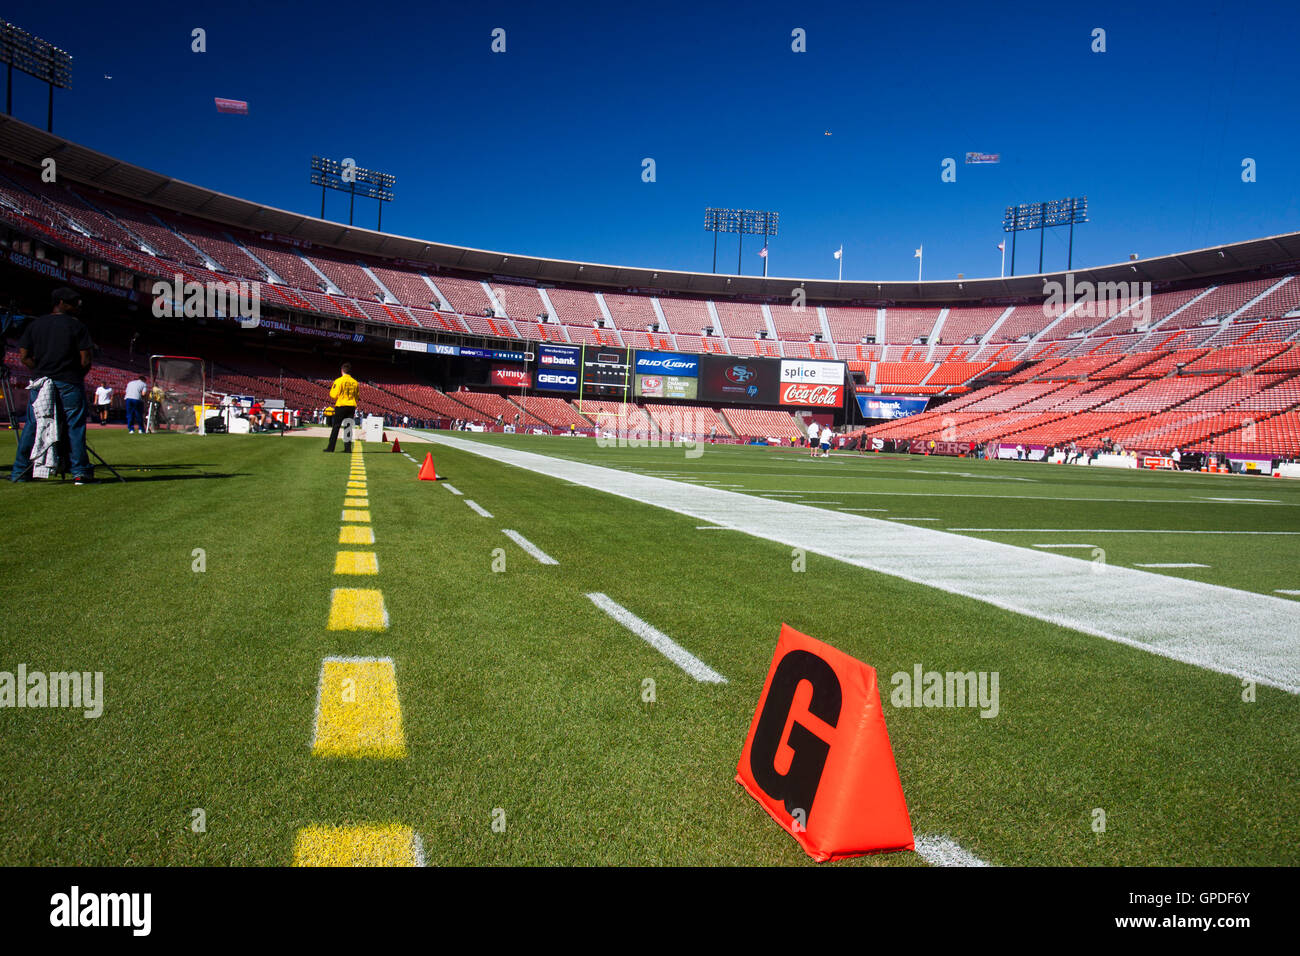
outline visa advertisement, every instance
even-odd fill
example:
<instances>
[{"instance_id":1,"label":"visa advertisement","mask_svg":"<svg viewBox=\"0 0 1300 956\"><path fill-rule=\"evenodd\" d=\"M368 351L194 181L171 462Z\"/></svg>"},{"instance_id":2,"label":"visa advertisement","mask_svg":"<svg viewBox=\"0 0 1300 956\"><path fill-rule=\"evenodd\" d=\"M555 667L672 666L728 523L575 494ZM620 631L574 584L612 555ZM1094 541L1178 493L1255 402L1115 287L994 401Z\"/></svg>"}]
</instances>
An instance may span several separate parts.
<instances>
[{"instance_id":1,"label":"visa advertisement","mask_svg":"<svg viewBox=\"0 0 1300 956\"><path fill-rule=\"evenodd\" d=\"M858 395L857 398L863 417L873 419L893 419L906 417L923 412L928 404L929 399L925 397L883 396Z\"/></svg>"}]
</instances>

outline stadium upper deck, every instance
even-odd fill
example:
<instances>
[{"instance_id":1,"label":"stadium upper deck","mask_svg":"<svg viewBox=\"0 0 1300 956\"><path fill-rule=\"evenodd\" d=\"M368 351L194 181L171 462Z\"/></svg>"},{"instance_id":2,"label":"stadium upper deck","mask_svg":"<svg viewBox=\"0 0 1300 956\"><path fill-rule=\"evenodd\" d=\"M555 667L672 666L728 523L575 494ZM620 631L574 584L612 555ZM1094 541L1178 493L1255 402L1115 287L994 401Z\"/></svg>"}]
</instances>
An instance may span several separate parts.
<instances>
[{"instance_id":1,"label":"stadium upper deck","mask_svg":"<svg viewBox=\"0 0 1300 956\"><path fill-rule=\"evenodd\" d=\"M11 230L10 261L39 269L44 261L148 298L156 279L208 282L260 281L264 308L324 318L336 329L392 338L468 337L509 341L548 341L725 354L845 360L860 375L859 392L950 394L1029 362L1093 361L1126 353L1170 353L1169 370L1195 370L1207 354L1239 356L1242 370L1257 365L1242 349L1300 339L1300 233L1061 274L926 282L857 282L684 273L502 254L396 236L304 216L217 193L112 159L6 116L0 121L0 218ZM45 157L57 157L58 182L44 182L40 173ZM795 289L804 290L806 308L792 305Z\"/></svg>"}]
</instances>

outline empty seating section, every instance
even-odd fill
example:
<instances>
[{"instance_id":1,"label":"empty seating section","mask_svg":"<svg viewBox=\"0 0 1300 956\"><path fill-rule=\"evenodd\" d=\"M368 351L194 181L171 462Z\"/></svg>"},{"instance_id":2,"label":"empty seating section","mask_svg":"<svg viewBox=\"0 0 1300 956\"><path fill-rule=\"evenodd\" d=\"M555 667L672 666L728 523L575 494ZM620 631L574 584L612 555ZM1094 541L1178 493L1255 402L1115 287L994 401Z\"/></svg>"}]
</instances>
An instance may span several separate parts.
<instances>
[{"instance_id":1,"label":"empty seating section","mask_svg":"<svg viewBox=\"0 0 1300 956\"><path fill-rule=\"evenodd\" d=\"M371 301L382 300L383 296L382 290L367 276L360 265L346 260L317 253L310 253L308 257L313 265L323 273L346 295L354 297L361 301Z\"/></svg>"},{"instance_id":2,"label":"empty seating section","mask_svg":"<svg viewBox=\"0 0 1300 956\"><path fill-rule=\"evenodd\" d=\"M1046 314L1043 305L1023 305L1017 306L1007 318L990 336L990 343L1009 343L1028 339L1043 330L1056 316Z\"/></svg>"},{"instance_id":3,"label":"empty seating section","mask_svg":"<svg viewBox=\"0 0 1300 956\"><path fill-rule=\"evenodd\" d=\"M1272 290L1257 302L1250 305L1238 316L1234 318L1234 323L1271 317L1281 317L1300 308L1300 281L1294 276L1290 276L1277 288Z\"/></svg>"},{"instance_id":4,"label":"empty seating section","mask_svg":"<svg viewBox=\"0 0 1300 956\"><path fill-rule=\"evenodd\" d=\"M439 305L436 295L417 271L390 269L380 266L371 266L372 270L377 277L402 305L436 311Z\"/></svg>"},{"instance_id":5,"label":"empty seating section","mask_svg":"<svg viewBox=\"0 0 1300 956\"><path fill-rule=\"evenodd\" d=\"M491 422L498 421L498 415L503 424L543 424L535 415L515 405L505 398L494 393L473 392L466 390L459 390L449 394L455 401L468 406L487 416L486 421Z\"/></svg>"},{"instance_id":6,"label":"empty seating section","mask_svg":"<svg viewBox=\"0 0 1300 956\"><path fill-rule=\"evenodd\" d=\"M670 331L679 335L699 336L701 330L714 324L704 300L668 297L660 297L658 301Z\"/></svg>"},{"instance_id":7,"label":"empty seating section","mask_svg":"<svg viewBox=\"0 0 1300 956\"><path fill-rule=\"evenodd\" d=\"M841 343L861 343L864 338L877 336L877 309L871 308L845 307L827 306L825 311L833 342Z\"/></svg>"},{"instance_id":8,"label":"empty seating section","mask_svg":"<svg viewBox=\"0 0 1300 956\"><path fill-rule=\"evenodd\" d=\"M1006 309L1001 305L991 307L955 307L950 309L939 334L938 341L945 344L951 343L964 344L973 339L977 341L984 336Z\"/></svg>"},{"instance_id":9,"label":"empty seating section","mask_svg":"<svg viewBox=\"0 0 1300 956\"><path fill-rule=\"evenodd\" d=\"M925 309L887 308L885 312L884 342L894 344L904 344L913 343L917 338L929 337L941 311L935 308Z\"/></svg>"},{"instance_id":10,"label":"empty seating section","mask_svg":"<svg viewBox=\"0 0 1300 956\"><path fill-rule=\"evenodd\" d=\"M1259 280L1221 285L1212 289L1205 295L1190 304L1182 311L1161 326L1161 328L1189 328L1208 321L1221 319L1238 309L1251 299L1261 294L1275 283L1276 279Z\"/></svg>"},{"instance_id":11,"label":"empty seating section","mask_svg":"<svg viewBox=\"0 0 1300 956\"><path fill-rule=\"evenodd\" d=\"M464 316L484 316L486 309L491 314L491 307L481 282L446 275L438 273L429 276L437 288L447 300L454 310Z\"/></svg>"},{"instance_id":12,"label":"empty seating section","mask_svg":"<svg viewBox=\"0 0 1300 956\"><path fill-rule=\"evenodd\" d=\"M1119 396L1106 403L1094 407L1097 412L1141 412L1149 415L1168 409L1216 386L1225 381L1225 376L1199 376L1195 377L1161 379L1149 382L1132 391Z\"/></svg>"},{"instance_id":13,"label":"empty seating section","mask_svg":"<svg viewBox=\"0 0 1300 956\"><path fill-rule=\"evenodd\" d=\"M1120 360L1118 355L1072 357L1056 365L1041 377L1054 378L1067 378L1094 377L1109 366L1115 365Z\"/></svg>"},{"instance_id":14,"label":"empty seating section","mask_svg":"<svg viewBox=\"0 0 1300 956\"><path fill-rule=\"evenodd\" d=\"M586 291L557 288L547 289L547 296L553 304L561 322L571 326L593 327L598 320L603 321L604 317L597 300L593 294Z\"/></svg>"},{"instance_id":15,"label":"empty seating section","mask_svg":"<svg viewBox=\"0 0 1300 956\"><path fill-rule=\"evenodd\" d=\"M604 293L603 297L610 315L618 329L644 332L658 325L658 318L648 297L608 293Z\"/></svg>"},{"instance_id":16,"label":"empty seating section","mask_svg":"<svg viewBox=\"0 0 1300 956\"><path fill-rule=\"evenodd\" d=\"M1253 368L1266 362L1284 350L1285 346L1279 343L1229 346L1211 350L1207 354L1188 364L1184 371L1188 373L1219 371L1239 371Z\"/></svg>"},{"instance_id":17,"label":"empty seating section","mask_svg":"<svg viewBox=\"0 0 1300 956\"><path fill-rule=\"evenodd\" d=\"M514 399L515 404L519 405L546 424L554 427L567 428L571 425L576 429L591 428L592 422L577 412L576 408L566 400L552 397L529 395Z\"/></svg>"},{"instance_id":18,"label":"empty seating section","mask_svg":"<svg viewBox=\"0 0 1300 956\"><path fill-rule=\"evenodd\" d=\"M549 311L543 302L536 288L524 285L501 283L497 282L491 285L494 296L509 318L515 321L517 328L520 321L537 323L537 317L544 312ZM544 323L556 331L557 336L556 341L562 341L563 338L557 323Z\"/></svg>"},{"instance_id":19,"label":"empty seating section","mask_svg":"<svg viewBox=\"0 0 1300 956\"><path fill-rule=\"evenodd\" d=\"M1069 384L1026 402L1019 406L1018 410L1028 412L1051 412L1060 409L1063 404L1099 387L1097 382L1083 382Z\"/></svg>"},{"instance_id":20,"label":"empty seating section","mask_svg":"<svg viewBox=\"0 0 1300 956\"><path fill-rule=\"evenodd\" d=\"M1300 447L1300 412L1291 411L1258 421L1248 421L1218 435L1193 444L1193 450L1207 452L1270 455L1295 455Z\"/></svg>"},{"instance_id":21,"label":"empty seating section","mask_svg":"<svg viewBox=\"0 0 1300 956\"><path fill-rule=\"evenodd\" d=\"M725 420L717 412L710 408L667 404L647 403L644 408L662 434L673 436L707 438L711 433L720 438L731 437L731 432Z\"/></svg>"},{"instance_id":22,"label":"empty seating section","mask_svg":"<svg viewBox=\"0 0 1300 956\"><path fill-rule=\"evenodd\" d=\"M934 367L933 363L919 362L881 362L876 365L876 383L881 384L919 384L931 371Z\"/></svg>"},{"instance_id":23,"label":"empty seating section","mask_svg":"<svg viewBox=\"0 0 1300 956\"><path fill-rule=\"evenodd\" d=\"M994 389L982 390L981 398L965 405L966 410L972 412L1002 412L1017 408L1028 402L1061 389L1066 384L1059 382L1021 384L1003 389Z\"/></svg>"},{"instance_id":24,"label":"empty seating section","mask_svg":"<svg viewBox=\"0 0 1300 956\"><path fill-rule=\"evenodd\" d=\"M100 206L134 234L143 239L156 252L156 257L206 269L203 257L167 228L161 225L146 212L134 210L126 206L100 201Z\"/></svg>"},{"instance_id":25,"label":"empty seating section","mask_svg":"<svg viewBox=\"0 0 1300 956\"><path fill-rule=\"evenodd\" d=\"M754 339L759 331L767 332L767 325L760 307L754 304L721 301L714 303L722 326L719 331L725 336L732 339L741 338Z\"/></svg>"},{"instance_id":26,"label":"empty seating section","mask_svg":"<svg viewBox=\"0 0 1300 956\"><path fill-rule=\"evenodd\" d=\"M783 411L725 408L720 411L734 433L740 437L750 437L775 438L786 440L790 437L799 437L805 431L791 413Z\"/></svg>"},{"instance_id":27,"label":"empty seating section","mask_svg":"<svg viewBox=\"0 0 1300 956\"><path fill-rule=\"evenodd\" d=\"M812 334L820 335L822 331L819 315L816 308L806 306L796 309L792 305L769 305L769 310L778 339L793 342L808 342Z\"/></svg>"},{"instance_id":28,"label":"empty seating section","mask_svg":"<svg viewBox=\"0 0 1300 956\"><path fill-rule=\"evenodd\" d=\"M243 248L226 236L197 226L187 226L182 229L185 237L202 251L219 266L220 270L234 277L261 280L266 278L261 266L245 253Z\"/></svg>"}]
</instances>

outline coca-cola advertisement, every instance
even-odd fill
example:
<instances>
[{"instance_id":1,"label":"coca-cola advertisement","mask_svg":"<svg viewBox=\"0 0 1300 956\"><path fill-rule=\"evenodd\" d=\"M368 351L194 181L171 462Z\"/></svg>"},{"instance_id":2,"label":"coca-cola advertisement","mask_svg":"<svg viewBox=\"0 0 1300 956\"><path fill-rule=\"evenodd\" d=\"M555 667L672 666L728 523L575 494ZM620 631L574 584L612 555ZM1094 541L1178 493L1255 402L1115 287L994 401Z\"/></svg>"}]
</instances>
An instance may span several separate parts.
<instances>
[{"instance_id":1,"label":"coca-cola advertisement","mask_svg":"<svg viewBox=\"0 0 1300 956\"><path fill-rule=\"evenodd\" d=\"M824 408L839 408L843 401L843 385L817 385L805 383L782 383L780 394L780 404L805 407Z\"/></svg>"}]
</instances>

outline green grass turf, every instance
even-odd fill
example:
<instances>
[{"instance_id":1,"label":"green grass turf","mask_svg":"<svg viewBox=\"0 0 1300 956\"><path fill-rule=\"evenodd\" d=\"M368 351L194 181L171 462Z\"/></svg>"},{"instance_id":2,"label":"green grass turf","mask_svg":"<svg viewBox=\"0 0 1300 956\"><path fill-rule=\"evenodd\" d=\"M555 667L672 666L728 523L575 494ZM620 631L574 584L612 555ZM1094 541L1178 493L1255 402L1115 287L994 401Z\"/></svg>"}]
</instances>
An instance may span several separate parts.
<instances>
[{"instance_id":1,"label":"green grass turf","mask_svg":"<svg viewBox=\"0 0 1300 956\"><path fill-rule=\"evenodd\" d=\"M76 488L55 483L0 487L8 545L0 555L6 624L0 670L103 670L106 712L96 721L62 710L0 710L0 864L286 864L302 825L400 821L421 833L429 862L501 864L802 864L808 859L732 779L782 620L877 667L886 692L890 673L924 669L999 671L1001 714L990 721L973 710L884 709L916 833L946 834L994 864L1296 864L1297 698L1260 686L1255 703L1242 702L1240 681L814 555L797 574L788 548L728 532L696 532L694 520L443 448L433 449L440 474L494 515L482 519L440 483L418 483L406 458L372 448L366 456L378 571L392 626L378 635L325 630L348 460L312 440L261 436L133 436L93 433L95 448L137 482ZM761 488L1009 494L1011 499L908 497L905 509L877 494L851 505L943 519L927 526L1296 528L1296 492L1285 481L1091 473L1043 466L906 459L818 463L756 449L711 449L691 460L678 449L598 449L593 442L519 436L499 440L546 453ZM403 761L323 761L308 752L321 658L341 654L394 658L409 754ZM588 593L601 590L728 677L728 685L699 685L592 605ZM1232 559L1294 587L1296 547L1281 537L1203 546ZM1219 561L1170 555L1170 542L1114 543L1127 559ZM500 532L514 528L561 563L540 566ZM1031 501L1050 496L1167 498L1169 504ZM1189 504L1198 495L1276 498L1291 504ZM915 854L886 854L845 865L915 865ZM643 678L657 681L657 704L640 702ZM190 832L191 809L206 810L207 833ZM1108 814L1105 834L1090 829L1094 807ZM193 572L193 548L205 548L207 571ZM493 809L506 810L506 832L492 831ZM493 573L494 548L504 548L506 571Z\"/></svg>"}]
</instances>

